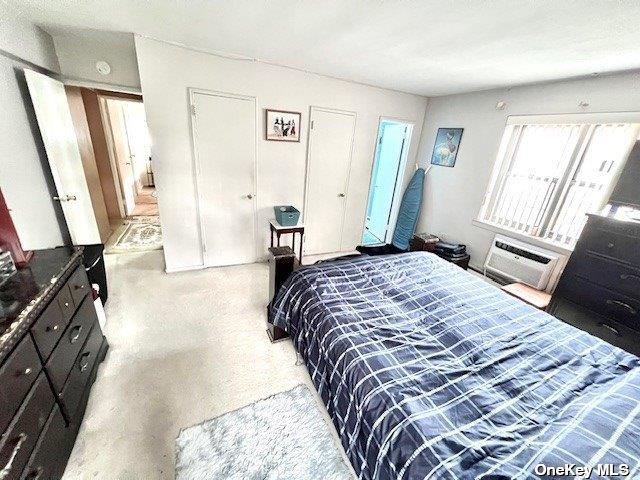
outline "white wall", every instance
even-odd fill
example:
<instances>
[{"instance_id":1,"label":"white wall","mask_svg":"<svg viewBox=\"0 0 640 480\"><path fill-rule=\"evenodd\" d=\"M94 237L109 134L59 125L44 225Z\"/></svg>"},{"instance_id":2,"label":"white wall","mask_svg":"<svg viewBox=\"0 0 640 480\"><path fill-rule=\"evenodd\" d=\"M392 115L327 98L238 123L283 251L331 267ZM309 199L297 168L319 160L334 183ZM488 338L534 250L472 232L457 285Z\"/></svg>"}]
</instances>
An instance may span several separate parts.
<instances>
[{"instance_id":1,"label":"white wall","mask_svg":"<svg viewBox=\"0 0 640 480\"><path fill-rule=\"evenodd\" d=\"M140 83L133 36L127 33L103 32L92 30L70 29L51 30L56 52L59 60L60 70L65 79L88 81L119 87L128 87L139 90ZM105 61L111 66L111 72L107 75L100 74L95 67L97 61Z\"/></svg>"},{"instance_id":2,"label":"white wall","mask_svg":"<svg viewBox=\"0 0 640 480\"><path fill-rule=\"evenodd\" d=\"M0 49L14 57L22 59L29 63L53 72L59 72L59 67L52 40L48 34L32 23L23 18L20 12L10 7L4 2L0 2Z\"/></svg>"},{"instance_id":3,"label":"white wall","mask_svg":"<svg viewBox=\"0 0 640 480\"><path fill-rule=\"evenodd\" d=\"M640 73L622 74L585 79L431 98L426 112L419 157L422 165L429 164L438 127L463 127L464 131L455 168L434 166L428 171L425 189L425 200L418 227L420 231L434 233L448 240L467 244L473 266L482 265L495 233L472 223L478 214L487 186L505 124L507 115L599 112L640 111ZM505 110L495 110L497 101L504 101L508 104ZM589 107L579 107L580 101L589 103Z\"/></svg>"},{"instance_id":4,"label":"white wall","mask_svg":"<svg viewBox=\"0 0 640 480\"><path fill-rule=\"evenodd\" d=\"M193 268L202 265L193 177L190 120L186 89L193 87L257 97L258 111L257 172L258 235L265 254L268 241L268 219L273 216L272 205L289 204L302 207L303 203L309 109L313 105L355 111L357 116L354 151L347 204L344 237L353 247L360 242L379 117L385 116L416 121L407 170L412 171L426 105L427 98L355 84L295 70L248 61L227 59L167 44L146 38L136 37L136 48L145 106L151 137L167 270ZM268 107L303 112L301 143L268 142L264 140L264 111Z\"/></svg>"},{"instance_id":5,"label":"white wall","mask_svg":"<svg viewBox=\"0 0 640 480\"><path fill-rule=\"evenodd\" d=\"M66 229L60 210L56 211L53 202L52 179L23 74L23 67L34 68L33 66L6 56L0 53L0 103L2 110L0 118L0 185L24 249L40 249L63 245L62 229ZM31 60L51 66L55 63L53 58L48 60L31 56Z\"/></svg>"}]
</instances>

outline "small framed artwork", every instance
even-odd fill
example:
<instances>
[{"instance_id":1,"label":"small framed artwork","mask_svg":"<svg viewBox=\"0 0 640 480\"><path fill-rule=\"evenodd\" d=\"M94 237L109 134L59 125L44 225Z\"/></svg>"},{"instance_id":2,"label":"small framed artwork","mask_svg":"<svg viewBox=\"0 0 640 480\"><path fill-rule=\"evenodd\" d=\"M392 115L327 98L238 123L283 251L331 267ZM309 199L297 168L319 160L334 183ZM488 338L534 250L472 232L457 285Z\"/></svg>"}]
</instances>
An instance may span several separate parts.
<instances>
[{"instance_id":1,"label":"small framed artwork","mask_svg":"<svg viewBox=\"0 0 640 480\"><path fill-rule=\"evenodd\" d=\"M439 128L437 134L430 164L448 167L454 167L456 160L460 144L463 131L463 128Z\"/></svg>"},{"instance_id":2,"label":"small framed artwork","mask_svg":"<svg viewBox=\"0 0 640 480\"><path fill-rule=\"evenodd\" d=\"M288 111L266 109L265 126L265 136L266 140L274 141L295 142L300 142L301 113Z\"/></svg>"}]
</instances>

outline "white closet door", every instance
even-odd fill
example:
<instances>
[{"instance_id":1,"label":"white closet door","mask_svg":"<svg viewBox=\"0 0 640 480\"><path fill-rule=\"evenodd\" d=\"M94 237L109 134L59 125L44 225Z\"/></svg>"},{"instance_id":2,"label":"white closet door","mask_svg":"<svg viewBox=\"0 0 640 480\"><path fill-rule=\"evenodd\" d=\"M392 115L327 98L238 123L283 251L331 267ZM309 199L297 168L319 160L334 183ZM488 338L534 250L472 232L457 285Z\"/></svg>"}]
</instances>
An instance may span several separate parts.
<instances>
[{"instance_id":1,"label":"white closet door","mask_svg":"<svg viewBox=\"0 0 640 480\"><path fill-rule=\"evenodd\" d=\"M84 245L101 243L98 227L92 205L65 89L62 83L49 77L26 68L24 72L47 156L58 195L57 200L61 202L62 208L73 245Z\"/></svg>"},{"instance_id":2,"label":"white closet door","mask_svg":"<svg viewBox=\"0 0 640 480\"><path fill-rule=\"evenodd\" d=\"M203 249L204 265L211 266L251 263L257 261L255 237L255 200L256 110L254 98L210 93L192 92L194 143L196 156L197 180Z\"/></svg>"},{"instance_id":3,"label":"white closet door","mask_svg":"<svg viewBox=\"0 0 640 480\"><path fill-rule=\"evenodd\" d=\"M341 251L342 234L347 195L347 189L351 158L356 117L354 113L323 109L312 106L307 167L307 187L305 203L304 221L306 226L304 251L308 254L316 254Z\"/></svg>"}]
</instances>

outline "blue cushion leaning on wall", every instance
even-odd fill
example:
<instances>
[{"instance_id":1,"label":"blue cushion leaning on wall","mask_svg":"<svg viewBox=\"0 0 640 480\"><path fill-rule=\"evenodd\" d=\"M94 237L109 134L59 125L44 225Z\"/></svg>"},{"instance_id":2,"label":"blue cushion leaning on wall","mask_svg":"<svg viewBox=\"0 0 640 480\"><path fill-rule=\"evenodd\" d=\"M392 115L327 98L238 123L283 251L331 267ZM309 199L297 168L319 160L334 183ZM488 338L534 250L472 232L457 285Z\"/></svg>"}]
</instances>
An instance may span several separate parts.
<instances>
[{"instance_id":1,"label":"blue cushion leaning on wall","mask_svg":"<svg viewBox=\"0 0 640 480\"><path fill-rule=\"evenodd\" d=\"M424 168L418 168L412 177L404 193L399 210L393 237L392 241L392 245L401 250L409 250L409 242L414 232L417 222L423 196L425 172Z\"/></svg>"}]
</instances>

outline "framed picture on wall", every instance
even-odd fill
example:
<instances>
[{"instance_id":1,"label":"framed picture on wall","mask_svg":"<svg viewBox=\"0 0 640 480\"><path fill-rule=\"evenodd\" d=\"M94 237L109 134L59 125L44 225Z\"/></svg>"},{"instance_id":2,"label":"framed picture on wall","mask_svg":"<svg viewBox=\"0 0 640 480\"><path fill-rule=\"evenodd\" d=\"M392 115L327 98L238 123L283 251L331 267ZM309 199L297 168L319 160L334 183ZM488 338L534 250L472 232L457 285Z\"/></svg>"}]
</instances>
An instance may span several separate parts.
<instances>
[{"instance_id":1,"label":"framed picture on wall","mask_svg":"<svg viewBox=\"0 0 640 480\"><path fill-rule=\"evenodd\" d=\"M454 167L456 160L460 144L463 131L463 128L439 128L437 133L431 160L431 164L448 167Z\"/></svg>"},{"instance_id":2,"label":"framed picture on wall","mask_svg":"<svg viewBox=\"0 0 640 480\"><path fill-rule=\"evenodd\" d=\"M266 109L265 124L265 139L271 141L300 142L301 113L288 111L278 110Z\"/></svg>"}]
</instances>

